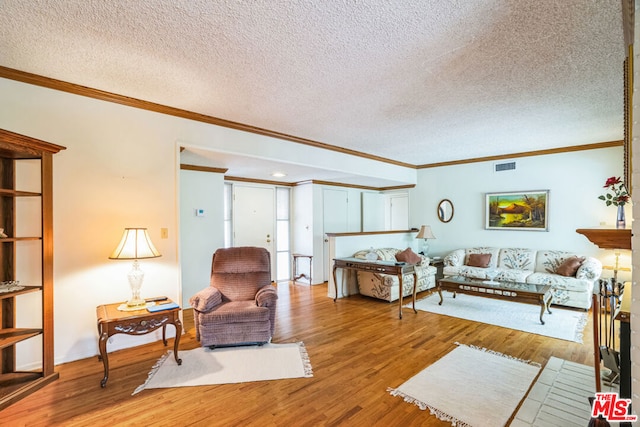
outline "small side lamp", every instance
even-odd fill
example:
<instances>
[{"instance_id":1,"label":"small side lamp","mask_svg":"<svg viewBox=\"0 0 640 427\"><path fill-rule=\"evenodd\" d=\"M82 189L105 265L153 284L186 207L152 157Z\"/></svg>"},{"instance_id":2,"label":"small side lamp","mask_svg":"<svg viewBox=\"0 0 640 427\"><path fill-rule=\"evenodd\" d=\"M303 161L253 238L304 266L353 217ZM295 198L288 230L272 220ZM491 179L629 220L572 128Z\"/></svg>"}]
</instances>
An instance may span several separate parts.
<instances>
[{"instance_id":1,"label":"small side lamp","mask_svg":"<svg viewBox=\"0 0 640 427\"><path fill-rule=\"evenodd\" d=\"M424 239L422 254L426 256L428 255L429 246L427 240L430 239L436 239L436 238L433 234L431 229L430 226L426 225L422 225L416 237L416 239Z\"/></svg>"},{"instance_id":2,"label":"small side lamp","mask_svg":"<svg viewBox=\"0 0 640 427\"><path fill-rule=\"evenodd\" d=\"M109 259L119 259L134 260L132 270L129 272L128 277L132 293L131 299L126 303L128 307L144 307L146 303L140 296L140 292L144 276L144 272L140 268L138 261L140 259L160 257L161 255L154 246L150 238L146 228L125 228L123 235L119 244L109 257Z\"/></svg>"}]
</instances>

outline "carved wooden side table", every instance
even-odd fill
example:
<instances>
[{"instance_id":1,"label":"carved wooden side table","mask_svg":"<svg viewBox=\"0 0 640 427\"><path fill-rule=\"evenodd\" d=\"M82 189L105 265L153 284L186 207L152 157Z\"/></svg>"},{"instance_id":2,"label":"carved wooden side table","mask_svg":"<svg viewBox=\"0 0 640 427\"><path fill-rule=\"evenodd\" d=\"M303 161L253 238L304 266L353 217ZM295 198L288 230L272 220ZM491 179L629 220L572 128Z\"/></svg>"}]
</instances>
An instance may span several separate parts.
<instances>
[{"instance_id":1,"label":"carved wooden side table","mask_svg":"<svg viewBox=\"0 0 640 427\"><path fill-rule=\"evenodd\" d=\"M182 361L178 356L178 350L180 338L182 331L182 325L179 317L180 307L167 310L153 312L149 312L146 308L132 311L123 311L117 310L123 303L113 303L115 304L99 305L96 310L97 316L97 325L99 337L99 348L100 354L98 358L103 361L104 369L104 376L100 383L103 388L105 387L108 379L109 369L108 356L106 346L108 339L113 335L120 333L131 335L143 335L162 327L162 336L164 345L167 346L166 333L166 325L173 324L176 330L176 336L174 342L174 354L176 363L180 366ZM170 303L170 300L166 300L162 303Z\"/></svg>"}]
</instances>

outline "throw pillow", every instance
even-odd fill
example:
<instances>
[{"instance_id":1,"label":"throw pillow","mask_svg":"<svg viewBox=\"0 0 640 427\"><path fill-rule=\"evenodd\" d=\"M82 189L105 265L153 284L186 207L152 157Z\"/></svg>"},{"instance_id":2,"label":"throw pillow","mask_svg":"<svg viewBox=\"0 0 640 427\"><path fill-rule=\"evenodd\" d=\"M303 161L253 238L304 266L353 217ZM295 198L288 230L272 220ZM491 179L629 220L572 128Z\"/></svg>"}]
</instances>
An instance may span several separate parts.
<instances>
[{"instance_id":1,"label":"throw pillow","mask_svg":"<svg viewBox=\"0 0 640 427\"><path fill-rule=\"evenodd\" d=\"M470 254L467 263L468 266L484 268L488 268L491 260L491 253L485 253L483 254Z\"/></svg>"},{"instance_id":2,"label":"throw pillow","mask_svg":"<svg viewBox=\"0 0 640 427\"><path fill-rule=\"evenodd\" d=\"M557 274L567 277L574 277L577 271L585 259L584 257L580 258L576 256L574 256L567 259L561 264L560 264L556 270Z\"/></svg>"},{"instance_id":3,"label":"throw pillow","mask_svg":"<svg viewBox=\"0 0 640 427\"><path fill-rule=\"evenodd\" d=\"M189 302L194 309L200 312L205 313L211 310L216 306L220 304L222 300L222 296L219 290L211 286L210 286L200 291L190 298Z\"/></svg>"},{"instance_id":4,"label":"throw pillow","mask_svg":"<svg viewBox=\"0 0 640 427\"><path fill-rule=\"evenodd\" d=\"M420 263L422 259L420 256L413 252L411 248L408 248L396 254L396 260L400 262L405 262L409 264L416 264Z\"/></svg>"}]
</instances>

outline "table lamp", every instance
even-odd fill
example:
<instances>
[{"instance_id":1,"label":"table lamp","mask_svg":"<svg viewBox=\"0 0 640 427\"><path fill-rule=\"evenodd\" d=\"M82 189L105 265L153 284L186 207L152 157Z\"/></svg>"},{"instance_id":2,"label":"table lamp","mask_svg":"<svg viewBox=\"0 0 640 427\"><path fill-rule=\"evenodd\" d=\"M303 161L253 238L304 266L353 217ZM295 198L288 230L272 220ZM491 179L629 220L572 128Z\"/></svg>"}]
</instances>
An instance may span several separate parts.
<instances>
[{"instance_id":1,"label":"table lamp","mask_svg":"<svg viewBox=\"0 0 640 427\"><path fill-rule=\"evenodd\" d=\"M431 229L430 226L426 225L422 225L416 237L416 239L424 239L422 254L426 256L428 255L429 246L427 240L430 239L436 239L436 238L433 234Z\"/></svg>"},{"instance_id":2,"label":"table lamp","mask_svg":"<svg viewBox=\"0 0 640 427\"><path fill-rule=\"evenodd\" d=\"M620 261L621 249L614 249L615 262L613 266L608 265L604 265L602 269L609 270L613 270L613 285L619 284L618 279L618 272L623 271L630 272L631 268L621 266Z\"/></svg>"},{"instance_id":3,"label":"table lamp","mask_svg":"<svg viewBox=\"0 0 640 427\"><path fill-rule=\"evenodd\" d=\"M138 259L153 258L161 256L152 243L146 228L125 228L120 242L117 247L108 258L111 259L120 259L133 260L132 270L129 272L128 277L132 293L132 297L126 304L128 308L137 307L144 307L146 304L145 300L140 297L140 292L145 273L139 267Z\"/></svg>"}]
</instances>

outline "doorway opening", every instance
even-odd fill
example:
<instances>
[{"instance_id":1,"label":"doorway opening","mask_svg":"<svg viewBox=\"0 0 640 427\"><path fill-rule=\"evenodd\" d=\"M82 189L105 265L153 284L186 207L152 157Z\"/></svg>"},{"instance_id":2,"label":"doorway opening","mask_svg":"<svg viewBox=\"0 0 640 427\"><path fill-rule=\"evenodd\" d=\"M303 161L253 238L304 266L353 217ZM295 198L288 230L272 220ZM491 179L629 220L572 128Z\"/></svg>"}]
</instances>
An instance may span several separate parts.
<instances>
[{"instance_id":1,"label":"doorway opening","mask_svg":"<svg viewBox=\"0 0 640 427\"><path fill-rule=\"evenodd\" d=\"M291 208L291 190L287 187L225 183L224 192L224 247L241 246L253 246L264 247L270 252L272 260L272 276L275 281L287 281L291 279L291 238L290 234L291 226L290 214Z\"/></svg>"}]
</instances>

